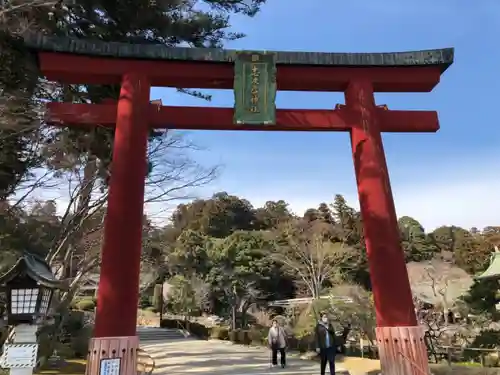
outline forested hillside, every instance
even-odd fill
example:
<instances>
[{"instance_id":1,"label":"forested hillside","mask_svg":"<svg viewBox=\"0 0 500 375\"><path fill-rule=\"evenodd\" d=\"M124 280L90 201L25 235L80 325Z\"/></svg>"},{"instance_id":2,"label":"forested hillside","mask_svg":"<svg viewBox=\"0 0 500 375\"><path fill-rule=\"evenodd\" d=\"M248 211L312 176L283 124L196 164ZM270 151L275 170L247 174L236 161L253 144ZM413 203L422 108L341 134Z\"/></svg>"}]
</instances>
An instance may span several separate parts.
<instances>
[{"instance_id":1,"label":"forested hillside","mask_svg":"<svg viewBox=\"0 0 500 375\"><path fill-rule=\"evenodd\" d=\"M248 200L221 192L211 198L178 205L172 214L170 222L163 226L155 226L148 218L144 217L144 241L142 267L142 281L147 285L170 280L175 289L189 288L195 300L191 310L203 309L219 312L233 306L243 310L252 303L306 296L316 297L332 287L343 283L358 284L369 290L370 282L360 213L347 205L342 195L336 195L331 203L321 203L315 208L311 208L301 217L292 214L285 201L267 202L264 207L253 207ZM4 203L0 236L3 253L3 265L9 264L16 254L26 249L49 257L54 265L60 267L61 275L80 282L88 274L98 272L99 254L102 237L103 208L92 213L78 237L73 236L75 213L69 212L63 217L57 215L57 201L45 201L24 209ZM489 256L500 239L500 226L469 230L448 224L427 233L415 218L402 217L399 221L403 249L408 263L438 261L462 269L472 275L488 267ZM72 243L63 252L65 241Z\"/></svg>"}]
</instances>

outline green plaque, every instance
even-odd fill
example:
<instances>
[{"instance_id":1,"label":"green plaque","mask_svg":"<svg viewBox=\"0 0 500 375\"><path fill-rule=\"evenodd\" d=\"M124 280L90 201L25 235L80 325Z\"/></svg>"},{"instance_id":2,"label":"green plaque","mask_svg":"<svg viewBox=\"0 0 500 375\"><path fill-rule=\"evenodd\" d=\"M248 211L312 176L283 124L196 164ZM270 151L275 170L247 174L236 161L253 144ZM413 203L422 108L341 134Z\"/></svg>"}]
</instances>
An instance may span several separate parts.
<instances>
[{"instance_id":1,"label":"green plaque","mask_svg":"<svg viewBox=\"0 0 500 375\"><path fill-rule=\"evenodd\" d=\"M277 86L276 85L276 57L274 53L258 52L237 52L235 60L234 95L235 95L234 120L234 124L276 124L276 107L275 103Z\"/></svg>"}]
</instances>

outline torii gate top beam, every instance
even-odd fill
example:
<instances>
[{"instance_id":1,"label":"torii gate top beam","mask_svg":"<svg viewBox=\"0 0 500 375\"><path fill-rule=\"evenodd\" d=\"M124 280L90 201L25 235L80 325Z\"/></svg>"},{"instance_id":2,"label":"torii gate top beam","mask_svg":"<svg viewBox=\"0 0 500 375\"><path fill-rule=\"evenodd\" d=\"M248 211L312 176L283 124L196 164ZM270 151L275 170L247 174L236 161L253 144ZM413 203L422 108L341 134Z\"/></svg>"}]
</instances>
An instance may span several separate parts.
<instances>
[{"instance_id":1,"label":"torii gate top beam","mask_svg":"<svg viewBox=\"0 0 500 375\"><path fill-rule=\"evenodd\" d=\"M83 40L64 37L50 37L39 34L32 34L25 37L25 42L27 46L37 52L41 69L48 79L69 83L107 84L120 83L123 75L131 71L147 72L152 86L222 89L232 89L234 78L233 62L236 50L192 48L171 48L161 45L145 45ZM452 48L433 50L392 53L327 53L305 52L276 52L278 90L311 91L345 91L348 83L354 79L365 78L372 82L374 91L381 92L429 92L439 82L440 76L453 62L454 52Z\"/></svg>"}]
</instances>

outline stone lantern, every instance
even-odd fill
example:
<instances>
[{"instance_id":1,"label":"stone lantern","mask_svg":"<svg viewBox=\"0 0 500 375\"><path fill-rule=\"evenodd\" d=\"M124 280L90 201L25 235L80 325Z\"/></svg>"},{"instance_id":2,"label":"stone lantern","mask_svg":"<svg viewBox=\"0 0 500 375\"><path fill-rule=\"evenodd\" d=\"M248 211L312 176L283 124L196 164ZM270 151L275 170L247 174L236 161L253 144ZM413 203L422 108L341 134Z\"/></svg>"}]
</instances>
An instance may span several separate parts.
<instances>
[{"instance_id":1,"label":"stone lantern","mask_svg":"<svg viewBox=\"0 0 500 375\"><path fill-rule=\"evenodd\" d=\"M5 344L3 354L0 360L2 367L11 369L11 375L31 375L36 364L38 348L36 334L39 324L47 318L54 293L56 289L66 289L66 283L56 279L46 261L35 254L26 253L18 259L15 265L0 277L0 284L5 290L7 303L6 308L7 324L14 327L14 339L12 344Z\"/></svg>"}]
</instances>

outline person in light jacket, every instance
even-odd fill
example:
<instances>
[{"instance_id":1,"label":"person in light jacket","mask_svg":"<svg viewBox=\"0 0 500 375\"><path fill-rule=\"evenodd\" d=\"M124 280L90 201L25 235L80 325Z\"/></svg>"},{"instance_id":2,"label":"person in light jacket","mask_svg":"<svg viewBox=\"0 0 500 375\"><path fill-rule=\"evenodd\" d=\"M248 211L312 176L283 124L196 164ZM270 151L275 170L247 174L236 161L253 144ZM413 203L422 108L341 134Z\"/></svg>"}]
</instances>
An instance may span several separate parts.
<instances>
[{"instance_id":1,"label":"person in light jacket","mask_svg":"<svg viewBox=\"0 0 500 375\"><path fill-rule=\"evenodd\" d=\"M277 361L278 351L280 352L281 366L283 369L286 365L286 352L287 340L285 331L283 327L281 327L277 320L273 320L272 325L269 331L268 338L268 343L272 353L271 358L271 365L276 367L278 363Z\"/></svg>"},{"instance_id":2,"label":"person in light jacket","mask_svg":"<svg viewBox=\"0 0 500 375\"><path fill-rule=\"evenodd\" d=\"M335 375L335 357L337 349L335 334L334 328L330 322L326 313L322 313L319 321L316 327L315 331L316 345L317 351L320 357L321 362L320 367L320 371L321 375L325 375L327 361L329 365L330 375Z\"/></svg>"}]
</instances>

